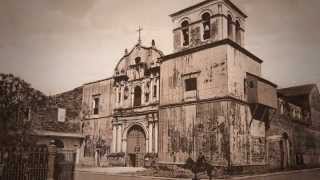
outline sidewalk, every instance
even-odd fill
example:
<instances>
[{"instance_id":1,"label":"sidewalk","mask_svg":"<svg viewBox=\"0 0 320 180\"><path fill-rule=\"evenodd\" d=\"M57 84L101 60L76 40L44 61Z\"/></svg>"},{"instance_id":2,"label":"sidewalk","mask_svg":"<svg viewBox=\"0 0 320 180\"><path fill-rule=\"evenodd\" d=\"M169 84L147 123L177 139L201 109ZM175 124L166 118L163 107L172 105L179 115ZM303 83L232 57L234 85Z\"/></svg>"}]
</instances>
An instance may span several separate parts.
<instances>
[{"instance_id":1,"label":"sidewalk","mask_svg":"<svg viewBox=\"0 0 320 180\"><path fill-rule=\"evenodd\" d=\"M133 173L146 170L144 168L122 167L108 167L106 168L77 168L75 171L79 173L86 173L104 175L109 175L117 177L128 177L128 178L132 177L139 179L139 178L144 179L149 179L170 180L174 180L178 178L159 177L145 176L141 176L126 174L129 173ZM270 173L255 175L233 176L228 176L223 179L237 180L241 180L262 179L271 179L275 177L284 176L289 176L287 177L293 176L293 178L295 174L305 174L315 172L319 172L319 178L320 176L320 168L316 168L314 169L296 170L292 171L280 172ZM182 180L190 180L190 178L186 179L180 178L177 179ZM290 180L294 180L294 178L292 179Z\"/></svg>"}]
</instances>

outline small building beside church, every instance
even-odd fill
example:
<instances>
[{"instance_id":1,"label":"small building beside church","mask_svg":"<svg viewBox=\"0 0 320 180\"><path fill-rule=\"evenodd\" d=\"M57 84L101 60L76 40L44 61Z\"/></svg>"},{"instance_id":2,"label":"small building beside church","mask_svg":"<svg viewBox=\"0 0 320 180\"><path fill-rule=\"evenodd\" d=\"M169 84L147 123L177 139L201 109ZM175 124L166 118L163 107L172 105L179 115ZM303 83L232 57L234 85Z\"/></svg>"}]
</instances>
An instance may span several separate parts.
<instances>
[{"instance_id":1,"label":"small building beside church","mask_svg":"<svg viewBox=\"0 0 320 180\"><path fill-rule=\"evenodd\" d=\"M80 164L84 165L105 166L126 166L137 167L153 164L182 164L189 157L196 159L201 153L212 165L232 170L244 170L248 168L259 168L280 169L301 166L315 166L320 164L320 95L316 85L309 85L280 89L277 85L262 77L261 71L263 60L247 50L244 46L246 28L245 24L247 16L244 12L229 0L207 0L169 15L173 23L173 42L174 50L172 54L164 55L156 46L155 40L151 42L149 46L144 46L140 38L137 44L132 49L126 50L114 69L114 74L109 78L85 84L83 90L81 111L83 118L81 129L84 138L81 148Z\"/></svg>"}]
</instances>

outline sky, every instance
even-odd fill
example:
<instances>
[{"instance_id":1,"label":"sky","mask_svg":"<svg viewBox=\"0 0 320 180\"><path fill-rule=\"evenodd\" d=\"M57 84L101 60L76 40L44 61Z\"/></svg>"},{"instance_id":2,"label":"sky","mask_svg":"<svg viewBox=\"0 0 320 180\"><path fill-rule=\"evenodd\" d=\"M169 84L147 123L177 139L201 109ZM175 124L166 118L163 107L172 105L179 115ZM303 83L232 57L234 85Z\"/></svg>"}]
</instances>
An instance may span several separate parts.
<instances>
[{"instance_id":1,"label":"sky","mask_svg":"<svg viewBox=\"0 0 320 180\"><path fill-rule=\"evenodd\" d=\"M123 55L125 48L131 49L137 43L138 35L137 30L139 25L143 27L142 36L143 45L150 46L152 38L156 41L156 46L166 54L172 53L173 46L172 33L172 22L168 15L181 9L202 1L203 0L26 0L0 0L0 73L12 73L24 79L34 87L49 95L63 92L82 85L88 82L111 77L116 64ZM264 77L278 84L279 88L309 83L320 83L320 23L319 16L320 0L231 0L236 4L249 16L246 22L245 48L264 60L262 71Z\"/></svg>"}]
</instances>

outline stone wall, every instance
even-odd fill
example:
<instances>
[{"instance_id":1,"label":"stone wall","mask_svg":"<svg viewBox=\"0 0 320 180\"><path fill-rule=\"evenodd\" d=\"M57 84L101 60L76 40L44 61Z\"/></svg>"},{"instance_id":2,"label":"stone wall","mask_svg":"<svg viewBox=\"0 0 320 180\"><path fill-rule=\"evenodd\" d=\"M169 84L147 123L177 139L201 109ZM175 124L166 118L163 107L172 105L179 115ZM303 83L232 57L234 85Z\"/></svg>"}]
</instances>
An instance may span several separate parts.
<instances>
[{"instance_id":1,"label":"stone wall","mask_svg":"<svg viewBox=\"0 0 320 180\"><path fill-rule=\"evenodd\" d=\"M311 118L312 123L311 121L312 126L311 128L315 130L320 131L320 98L319 89L318 91L317 87L316 85L310 93L309 100L310 104Z\"/></svg>"},{"instance_id":2,"label":"stone wall","mask_svg":"<svg viewBox=\"0 0 320 180\"><path fill-rule=\"evenodd\" d=\"M270 127L267 131L267 143L268 157L267 155L268 167L271 169L278 169L311 166L320 166L320 141L319 143L320 133L317 123L319 119L318 112L318 101L319 95L316 90L310 92L310 104L311 118L312 124L308 123L311 120L304 120L305 118L309 119L310 117L303 117L298 121L284 110L284 112L280 112L282 111L280 107L277 111L270 114L271 121L270 122ZM284 144L288 140L288 147L285 147ZM306 101L309 101L307 97ZM306 103L301 102L302 104Z\"/></svg>"}]
</instances>

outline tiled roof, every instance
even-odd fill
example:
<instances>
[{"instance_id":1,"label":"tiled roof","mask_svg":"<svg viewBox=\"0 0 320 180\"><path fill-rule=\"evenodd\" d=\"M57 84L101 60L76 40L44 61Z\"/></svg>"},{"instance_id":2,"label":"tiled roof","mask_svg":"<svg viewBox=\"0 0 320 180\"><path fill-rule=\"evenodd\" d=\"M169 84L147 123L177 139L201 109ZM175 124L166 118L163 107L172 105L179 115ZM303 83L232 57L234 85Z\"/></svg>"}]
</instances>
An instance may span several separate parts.
<instances>
[{"instance_id":1,"label":"tiled roof","mask_svg":"<svg viewBox=\"0 0 320 180\"><path fill-rule=\"evenodd\" d=\"M307 95L310 93L313 88L317 86L316 84L306 84L308 85L303 85L291 87L280 89L278 89L278 93L280 93L280 94L288 97L292 96L296 96Z\"/></svg>"}]
</instances>

